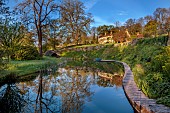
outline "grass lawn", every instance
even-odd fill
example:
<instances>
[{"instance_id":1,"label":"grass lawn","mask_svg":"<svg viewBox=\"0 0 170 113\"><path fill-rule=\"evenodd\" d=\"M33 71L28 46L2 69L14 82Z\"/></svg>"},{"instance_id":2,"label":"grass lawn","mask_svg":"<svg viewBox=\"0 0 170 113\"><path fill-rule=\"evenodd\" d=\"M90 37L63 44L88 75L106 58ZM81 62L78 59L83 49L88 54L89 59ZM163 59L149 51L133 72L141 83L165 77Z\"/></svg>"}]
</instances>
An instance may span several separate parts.
<instances>
[{"instance_id":1,"label":"grass lawn","mask_svg":"<svg viewBox=\"0 0 170 113\"><path fill-rule=\"evenodd\" d=\"M48 68L50 66L55 65L61 62L62 62L62 60L58 58L48 57L44 57L40 60L35 60L19 61L9 61L11 62L7 65L7 69L3 71L0 72L1 77L8 75L10 73L14 73L18 76L20 76L34 73L40 71L40 70Z\"/></svg>"}]
</instances>

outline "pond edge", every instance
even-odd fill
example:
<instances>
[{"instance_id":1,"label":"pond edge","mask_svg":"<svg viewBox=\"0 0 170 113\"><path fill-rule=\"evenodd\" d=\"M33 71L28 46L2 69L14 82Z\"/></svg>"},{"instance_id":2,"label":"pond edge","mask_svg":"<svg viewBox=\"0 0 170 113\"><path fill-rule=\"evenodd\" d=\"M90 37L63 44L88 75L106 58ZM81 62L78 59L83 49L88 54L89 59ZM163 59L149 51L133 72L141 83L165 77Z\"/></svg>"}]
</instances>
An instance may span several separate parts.
<instances>
[{"instance_id":1,"label":"pond edge","mask_svg":"<svg viewBox=\"0 0 170 113\"><path fill-rule=\"evenodd\" d=\"M126 95L133 108L139 113L170 113L170 108L166 106L161 104L157 104L155 99L150 99L141 91L142 90L138 88L134 80L134 76L130 68L126 63L114 60L102 60L99 62L115 62L120 63L124 66L125 74L124 72L124 77L122 83L123 81L123 88Z\"/></svg>"}]
</instances>

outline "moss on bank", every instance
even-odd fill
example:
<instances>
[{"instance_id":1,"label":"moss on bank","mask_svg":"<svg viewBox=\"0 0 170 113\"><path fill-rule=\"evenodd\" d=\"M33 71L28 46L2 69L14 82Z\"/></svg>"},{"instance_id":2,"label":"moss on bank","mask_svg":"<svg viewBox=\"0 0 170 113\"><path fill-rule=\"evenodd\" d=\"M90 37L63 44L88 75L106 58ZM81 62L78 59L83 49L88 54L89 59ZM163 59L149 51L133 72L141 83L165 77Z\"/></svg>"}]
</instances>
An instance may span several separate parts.
<instances>
[{"instance_id":1,"label":"moss on bank","mask_svg":"<svg viewBox=\"0 0 170 113\"><path fill-rule=\"evenodd\" d=\"M135 80L139 88L143 89L142 90L148 97L156 99L158 103L161 103L165 105L170 106L170 77L170 46L166 46L167 38L168 37L157 37L159 38L154 38L140 39L134 46L130 45L126 46L119 46L115 47L114 45L107 45L102 48L103 49L88 51L87 52L81 51L75 51L64 53L64 57L69 57L77 59L90 59L92 60L96 58L108 59L112 59L122 61L127 63L131 68L135 77ZM83 57L87 55L87 58Z\"/></svg>"}]
</instances>

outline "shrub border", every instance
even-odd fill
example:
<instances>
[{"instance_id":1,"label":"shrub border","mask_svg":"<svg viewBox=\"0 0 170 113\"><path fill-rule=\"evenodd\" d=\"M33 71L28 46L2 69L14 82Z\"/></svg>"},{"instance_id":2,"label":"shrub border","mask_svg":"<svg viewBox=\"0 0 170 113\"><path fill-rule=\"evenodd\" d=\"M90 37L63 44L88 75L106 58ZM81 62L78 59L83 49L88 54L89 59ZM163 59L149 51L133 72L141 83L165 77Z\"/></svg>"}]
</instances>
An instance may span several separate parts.
<instances>
[{"instance_id":1,"label":"shrub border","mask_svg":"<svg viewBox=\"0 0 170 113\"><path fill-rule=\"evenodd\" d=\"M142 90L138 88L134 80L134 76L130 68L126 63L114 60L101 60L101 62L115 62L120 63L124 66L125 74L124 72L124 77L122 83L123 81L123 88L126 95L130 103L135 110L140 113L170 113L170 107L164 106L166 105L158 104L157 104L155 99L150 99L141 91Z\"/></svg>"}]
</instances>

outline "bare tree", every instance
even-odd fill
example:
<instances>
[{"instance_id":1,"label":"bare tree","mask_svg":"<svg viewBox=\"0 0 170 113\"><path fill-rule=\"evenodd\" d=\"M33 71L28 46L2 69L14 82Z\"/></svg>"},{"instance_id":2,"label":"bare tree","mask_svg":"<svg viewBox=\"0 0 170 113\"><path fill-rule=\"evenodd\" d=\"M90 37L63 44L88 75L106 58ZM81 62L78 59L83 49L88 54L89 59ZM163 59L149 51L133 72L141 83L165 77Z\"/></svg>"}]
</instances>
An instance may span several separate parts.
<instances>
[{"instance_id":1,"label":"bare tree","mask_svg":"<svg viewBox=\"0 0 170 113\"><path fill-rule=\"evenodd\" d=\"M36 28L36 32L38 37L38 43L39 53L42 57L42 43L43 35L42 30L45 23L46 25L46 21L51 13L55 11L58 7L55 3L55 1L53 0L23 0L22 2L17 5L17 9L21 12L22 16L22 20L28 22L28 23L32 23L34 24Z\"/></svg>"},{"instance_id":2,"label":"bare tree","mask_svg":"<svg viewBox=\"0 0 170 113\"><path fill-rule=\"evenodd\" d=\"M142 34L144 29L145 24L144 19L143 17L142 17L138 19L136 23L140 24L142 28L141 27L142 30Z\"/></svg>"},{"instance_id":3,"label":"bare tree","mask_svg":"<svg viewBox=\"0 0 170 113\"><path fill-rule=\"evenodd\" d=\"M65 30L67 30L68 34L71 34L71 38L72 37L74 42L76 43L74 44L79 44L79 41L81 37L81 34L87 32L90 24L93 21L92 18L91 14L86 14L84 10L85 9L84 5L81 1L77 0L62 0L61 4L61 8L60 12L61 16L61 21L60 21L62 25Z\"/></svg>"},{"instance_id":4,"label":"bare tree","mask_svg":"<svg viewBox=\"0 0 170 113\"><path fill-rule=\"evenodd\" d=\"M6 2L8 1L4 0L0 0L0 14L2 15L10 13L9 12L9 7L6 6Z\"/></svg>"},{"instance_id":5,"label":"bare tree","mask_svg":"<svg viewBox=\"0 0 170 113\"><path fill-rule=\"evenodd\" d=\"M91 33L93 38L92 39L93 43L98 43L97 28L96 27L92 27L91 29Z\"/></svg>"},{"instance_id":6,"label":"bare tree","mask_svg":"<svg viewBox=\"0 0 170 113\"><path fill-rule=\"evenodd\" d=\"M128 19L125 23L125 25L131 35L134 35L135 34L133 30L134 28L134 24L135 26L136 20L134 19L130 19L132 18Z\"/></svg>"},{"instance_id":7,"label":"bare tree","mask_svg":"<svg viewBox=\"0 0 170 113\"><path fill-rule=\"evenodd\" d=\"M114 24L116 28L119 28L121 26L121 22L117 21L114 23Z\"/></svg>"},{"instance_id":8,"label":"bare tree","mask_svg":"<svg viewBox=\"0 0 170 113\"><path fill-rule=\"evenodd\" d=\"M160 34L165 33L165 28L164 28L166 21L166 19L168 15L167 12L169 11L165 8L157 8L154 13L155 20L158 22L158 29Z\"/></svg>"},{"instance_id":9,"label":"bare tree","mask_svg":"<svg viewBox=\"0 0 170 113\"><path fill-rule=\"evenodd\" d=\"M144 17L145 22L145 26L149 21L154 20L152 16L150 15L148 15Z\"/></svg>"}]
</instances>

